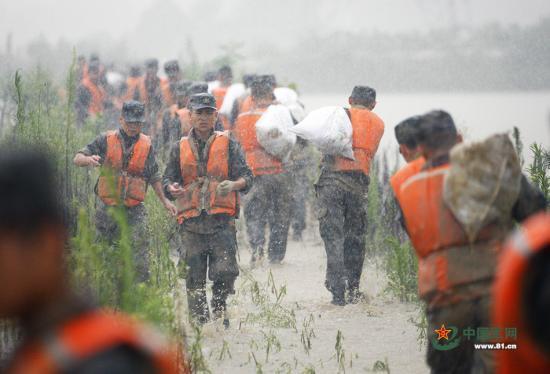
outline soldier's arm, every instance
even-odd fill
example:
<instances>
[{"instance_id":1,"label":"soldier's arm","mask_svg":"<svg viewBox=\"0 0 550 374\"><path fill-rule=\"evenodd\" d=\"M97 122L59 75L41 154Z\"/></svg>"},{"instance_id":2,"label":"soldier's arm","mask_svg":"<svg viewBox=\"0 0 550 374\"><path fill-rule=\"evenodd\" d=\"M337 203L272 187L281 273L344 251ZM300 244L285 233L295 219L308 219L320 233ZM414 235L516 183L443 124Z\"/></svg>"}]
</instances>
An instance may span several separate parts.
<instances>
[{"instance_id":1,"label":"soldier's arm","mask_svg":"<svg viewBox=\"0 0 550 374\"><path fill-rule=\"evenodd\" d=\"M524 220L533 214L545 210L548 203L544 195L540 189L529 182L525 175L522 175L521 181L520 192L517 200L513 208L512 213L513 218L517 221L520 222Z\"/></svg>"},{"instance_id":2,"label":"soldier's arm","mask_svg":"<svg viewBox=\"0 0 550 374\"><path fill-rule=\"evenodd\" d=\"M74 164L81 167L90 166L98 166L103 164L106 155L107 145L106 134L102 134L97 137L90 143L78 151L73 160Z\"/></svg>"},{"instance_id":3,"label":"soldier's arm","mask_svg":"<svg viewBox=\"0 0 550 374\"><path fill-rule=\"evenodd\" d=\"M252 172L248 165L247 165L245 156L241 146L239 142L235 138L231 137L229 145L229 174L230 180L235 181L241 179L238 190L242 193L247 193L252 186L254 177Z\"/></svg>"},{"instance_id":4,"label":"soldier's arm","mask_svg":"<svg viewBox=\"0 0 550 374\"><path fill-rule=\"evenodd\" d=\"M169 190L170 185L174 183L183 184L183 181L180 169L180 161L179 142L177 142L172 146L169 157L164 174L162 184L164 191L165 195L172 200L176 200Z\"/></svg>"}]
</instances>

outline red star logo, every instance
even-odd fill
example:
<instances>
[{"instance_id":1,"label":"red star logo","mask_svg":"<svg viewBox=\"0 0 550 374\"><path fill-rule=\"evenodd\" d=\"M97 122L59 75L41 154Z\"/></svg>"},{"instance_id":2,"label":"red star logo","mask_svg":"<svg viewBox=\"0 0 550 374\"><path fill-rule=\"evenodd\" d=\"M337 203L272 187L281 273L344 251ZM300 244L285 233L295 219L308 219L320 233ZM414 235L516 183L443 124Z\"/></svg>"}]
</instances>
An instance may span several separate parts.
<instances>
[{"instance_id":1,"label":"red star logo","mask_svg":"<svg viewBox=\"0 0 550 374\"><path fill-rule=\"evenodd\" d=\"M438 340L442 339L443 338L447 340L449 339L449 333L453 330L447 329L445 328L444 324L442 324L440 329L433 330L438 334Z\"/></svg>"}]
</instances>

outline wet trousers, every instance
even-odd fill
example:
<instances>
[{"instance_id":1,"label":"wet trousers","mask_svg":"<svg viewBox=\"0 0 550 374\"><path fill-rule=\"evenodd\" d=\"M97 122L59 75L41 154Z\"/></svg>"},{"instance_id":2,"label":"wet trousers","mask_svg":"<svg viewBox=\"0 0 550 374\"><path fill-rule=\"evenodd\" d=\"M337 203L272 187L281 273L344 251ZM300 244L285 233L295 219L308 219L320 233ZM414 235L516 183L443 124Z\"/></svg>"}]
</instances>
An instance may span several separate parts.
<instances>
[{"instance_id":1,"label":"wet trousers","mask_svg":"<svg viewBox=\"0 0 550 374\"><path fill-rule=\"evenodd\" d=\"M206 288L206 276L213 282L212 291L212 308L215 313L225 313L227 295L234 293L234 282L239 273L236 255L237 247L235 226L227 225L221 230L211 234L201 234L181 229L182 246L180 250L181 260L185 261L187 267L186 282L188 305L191 316L197 322L204 323L209 320L210 314L207 301Z\"/></svg>"},{"instance_id":2,"label":"wet trousers","mask_svg":"<svg viewBox=\"0 0 550 374\"><path fill-rule=\"evenodd\" d=\"M320 234L324 242L327 258L326 278L325 283L328 290L338 297L342 297L346 289L353 291L358 290L364 262L366 241L365 237L366 223L367 218L365 197L346 190L337 184L325 184L316 188L317 198L317 215L319 219Z\"/></svg>"},{"instance_id":3,"label":"wet trousers","mask_svg":"<svg viewBox=\"0 0 550 374\"><path fill-rule=\"evenodd\" d=\"M267 224L269 227L269 234L268 257L271 262L279 262L283 260L286 252L288 234L291 216L290 208L291 202L291 180L290 175L286 173L281 174L265 175L255 177L253 186L246 196L246 198L243 202L244 208L244 214L249 242L254 254L262 254L266 242L265 231Z\"/></svg>"}]
</instances>

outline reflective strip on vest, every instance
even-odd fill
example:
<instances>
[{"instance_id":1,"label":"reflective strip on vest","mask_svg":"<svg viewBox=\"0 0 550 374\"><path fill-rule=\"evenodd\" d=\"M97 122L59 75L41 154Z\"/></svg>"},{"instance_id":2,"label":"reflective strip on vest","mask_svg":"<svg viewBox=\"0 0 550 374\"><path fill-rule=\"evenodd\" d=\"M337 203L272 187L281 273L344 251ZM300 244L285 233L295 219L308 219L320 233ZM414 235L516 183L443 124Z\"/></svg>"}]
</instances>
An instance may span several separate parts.
<instances>
[{"instance_id":1,"label":"reflective strip on vest","mask_svg":"<svg viewBox=\"0 0 550 374\"><path fill-rule=\"evenodd\" d=\"M374 113L367 109L360 109L352 107L349 110L353 131L352 140L352 144L355 160L351 160L340 156L335 157L332 169L335 171L361 171L368 176L370 169L370 164L378 148L379 144L384 132L384 122Z\"/></svg>"},{"instance_id":2,"label":"reflective strip on vest","mask_svg":"<svg viewBox=\"0 0 550 374\"><path fill-rule=\"evenodd\" d=\"M283 165L279 159L267 153L259 143L256 136L256 123L267 108L243 113L238 116L233 132L235 136L240 143L245 154L246 160L254 176L262 175L279 174L284 172Z\"/></svg>"},{"instance_id":3,"label":"reflective strip on vest","mask_svg":"<svg viewBox=\"0 0 550 374\"><path fill-rule=\"evenodd\" d=\"M126 345L131 347L151 358L152 363L158 373L177 373L180 364L185 374L190 372L187 364L178 362L176 353L157 332L140 325L128 318L113 312L107 312L98 310L85 313L67 322L54 332L43 339L38 344L30 345L31 349L22 351L20 355L16 357L8 372L16 374L37 373L55 373L69 371L81 363L113 348Z\"/></svg>"},{"instance_id":4,"label":"reflective strip on vest","mask_svg":"<svg viewBox=\"0 0 550 374\"><path fill-rule=\"evenodd\" d=\"M528 270L528 265L532 256L550 245L550 213L539 213L527 219L506 244L500 259L494 286L494 304L492 316L493 325L501 329L510 328L515 328L517 332L517 339L505 336L498 341L508 344L515 343L518 349L512 350L497 350L496 355L496 374L513 374L521 372L528 373L550 373L550 359L537 345L530 335L523 312L523 300L525 280Z\"/></svg>"},{"instance_id":5,"label":"reflective strip on vest","mask_svg":"<svg viewBox=\"0 0 550 374\"><path fill-rule=\"evenodd\" d=\"M148 136L141 134L130 152L131 156L126 167L124 169L123 160L123 147L122 142L117 131L111 131L107 133L107 150L105 159L98 182L98 195L105 204L109 206L113 206L121 202L128 207L135 206L144 201L147 188L147 183L143 175L147 158L151 147L151 141Z\"/></svg>"},{"instance_id":6,"label":"reflective strip on vest","mask_svg":"<svg viewBox=\"0 0 550 374\"><path fill-rule=\"evenodd\" d=\"M206 143L202 159L206 161L206 165L199 163L199 156L195 144L185 137L180 140L180 169L183 180L183 186L184 194L175 201L178 208L178 220L180 224L187 219L199 216L204 210L208 215L219 214L226 214L230 216L236 216L238 209L238 191L233 191L225 196L217 194L217 188L220 182L229 179L229 132L215 132Z\"/></svg>"}]
</instances>

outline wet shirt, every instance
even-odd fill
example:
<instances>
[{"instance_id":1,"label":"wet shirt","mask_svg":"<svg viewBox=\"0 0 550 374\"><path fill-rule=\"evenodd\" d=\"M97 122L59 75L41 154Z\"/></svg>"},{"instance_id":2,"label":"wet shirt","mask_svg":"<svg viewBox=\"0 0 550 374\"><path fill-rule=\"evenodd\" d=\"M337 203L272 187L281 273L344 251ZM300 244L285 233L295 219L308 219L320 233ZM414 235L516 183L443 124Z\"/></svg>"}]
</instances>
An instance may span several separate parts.
<instances>
[{"instance_id":1,"label":"wet shirt","mask_svg":"<svg viewBox=\"0 0 550 374\"><path fill-rule=\"evenodd\" d=\"M91 142L80 150L78 152L87 156L96 155L101 157L100 163L103 164L107 153L107 133L102 133ZM144 171L144 179L150 184L154 184L162 179L156 159L153 145L152 145L146 161ZM129 152L137 141L140 136L130 137L124 131L118 130L118 134L123 144L123 164L126 168L130 160L131 152Z\"/></svg>"},{"instance_id":2,"label":"wet shirt","mask_svg":"<svg viewBox=\"0 0 550 374\"><path fill-rule=\"evenodd\" d=\"M230 137L229 146L229 180L234 181L242 177L246 182L246 188L240 191L242 193L247 193L252 186L253 176L252 172L246 163L244 154L240 145L233 137ZM234 221L234 217L223 214L208 215L203 211L200 216L188 219L183 222L182 229L201 234L210 234L221 230ZM164 175L163 184L166 196L174 201L173 196L169 193L167 188L170 183L178 183L183 186L183 179L181 174L180 161L180 147L178 141L172 147ZM204 162L203 157L203 152L206 142L195 135L192 129L189 136L190 141L195 141L200 159L199 162Z\"/></svg>"},{"instance_id":3,"label":"wet shirt","mask_svg":"<svg viewBox=\"0 0 550 374\"><path fill-rule=\"evenodd\" d=\"M321 167L321 173L316 186L337 185L346 191L360 195L366 195L368 191L368 186L370 182L369 176L360 171L333 171L332 166L334 163L334 156L325 155L322 160Z\"/></svg>"}]
</instances>

